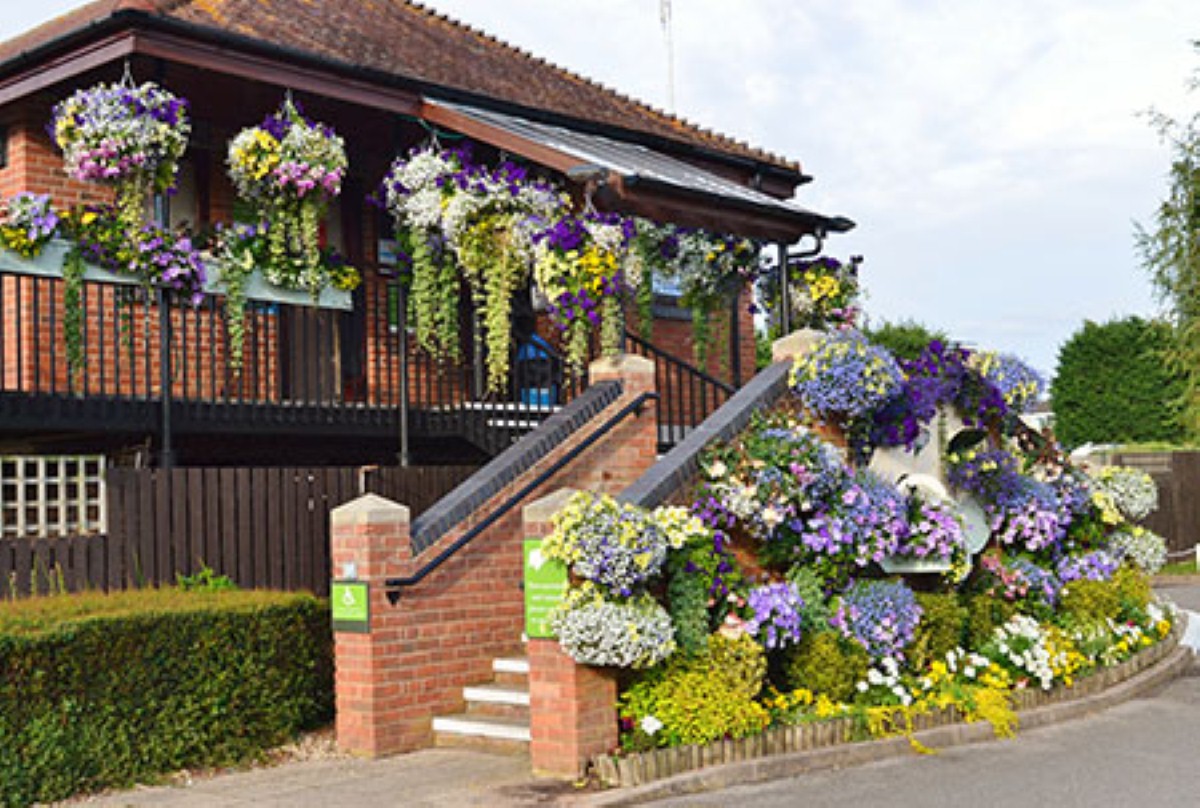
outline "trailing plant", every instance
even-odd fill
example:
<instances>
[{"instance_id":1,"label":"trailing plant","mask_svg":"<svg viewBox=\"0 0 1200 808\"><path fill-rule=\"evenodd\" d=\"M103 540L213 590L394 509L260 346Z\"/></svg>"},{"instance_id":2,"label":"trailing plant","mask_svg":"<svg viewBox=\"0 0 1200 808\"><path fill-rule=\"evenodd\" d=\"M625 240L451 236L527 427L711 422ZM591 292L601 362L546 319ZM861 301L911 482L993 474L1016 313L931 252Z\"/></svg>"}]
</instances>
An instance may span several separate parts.
<instances>
[{"instance_id":1,"label":"trailing plant","mask_svg":"<svg viewBox=\"0 0 1200 808\"><path fill-rule=\"evenodd\" d=\"M261 224L267 223L267 260L263 267L264 277L270 283L286 288L307 290L315 299L331 280L321 260L319 227L330 200L339 195L348 164L343 141L332 128L307 119L289 96L276 113L267 116L259 126L243 129L230 143L228 158L229 174L239 194L253 206Z\"/></svg>"},{"instance_id":2,"label":"trailing plant","mask_svg":"<svg viewBox=\"0 0 1200 808\"><path fill-rule=\"evenodd\" d=\"M86 354L83 345L84 314L82 305L84 278L86 267L81 250L77 246L71 248L64 256L62 270L64 284L63 299L64 312L63 327L65 354L68 368L73 380L85 368Z\"/></svg>"},{"instance_id":3,"label":"trailing plant","mask_svg":"<svg viewBox=\"0 0 1200 808\"><path fill-rule=\"evenodd\" d=\"M136 88L128 78L120 84L100 84L78 91L54 107L50 129L55 141L63 152L66 172L75 179L113 185L116 191L115 206L117 219L127 232L138 231L144 223L144 212L150 193L168 190L174 183L178 162L185 150L190 132L190 124L186 102L153 83L144 83Z\"/></svg>"}]
</instances>

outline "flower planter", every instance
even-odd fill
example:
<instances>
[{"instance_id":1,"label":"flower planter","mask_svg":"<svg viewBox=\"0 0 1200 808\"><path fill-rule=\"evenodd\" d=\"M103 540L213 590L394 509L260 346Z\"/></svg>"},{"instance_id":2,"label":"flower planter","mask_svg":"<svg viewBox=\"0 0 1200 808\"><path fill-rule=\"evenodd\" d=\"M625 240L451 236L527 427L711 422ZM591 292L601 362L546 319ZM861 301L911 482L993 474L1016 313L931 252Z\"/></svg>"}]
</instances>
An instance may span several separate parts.
<instances>
[{"instance_id":1,"label":"flower planter","mask_svg":"<svg viewBox=\"0 0 1200 808\"><path fill-rule=\"evenodd\" d=\"M349 311L352 307L352 292L325 288L315 302L308 291L284 289L267 283L259 271L255 270L246 283L246 299L297 306L315 306L319 308ZM8 250L0 249L0 271L35 276L61 278L64 258L71 248L70 242L55 238L47 244L37 257L26 259ZM84 281L130 286L141 285L140 279L128 274L114 272L89 263L85 267ZM220 264L206 263L207 275L205 290L208 294L224 294Z\"/></svg>"},{"instance_id":2,"label":"flower planter","mask_svg":"<svg viewBox=\"0 0 1200 808\"><path fill-rule=\"evenodd\" d=\"M352 292L326 287L315 301L309 291L288 289L269 284L257 269L247 278L245 293L247 300L278 303L294 306L314 306L318 308L348 311L352 309ZM207 293L224 295L225 289L221 275L221 264L213 262L207 265L208 275L205 286Z\"/></svg>"},{"instance_id":3,"label":"flower planter","mask_svg":"<svg viewBox=\"0 0 1200 808\"><path fill-rule=\"evenodd\" d=\"M61 278L64 259L71 247L68 241L55 239L47 243L39 255L33 258L25 258L6 249L0 249L0 271L35 276ZM131 286L139 285L140 281L131 275L114 272L92 264L85 264L84 281Z\"/></svg>"}]
</instances>

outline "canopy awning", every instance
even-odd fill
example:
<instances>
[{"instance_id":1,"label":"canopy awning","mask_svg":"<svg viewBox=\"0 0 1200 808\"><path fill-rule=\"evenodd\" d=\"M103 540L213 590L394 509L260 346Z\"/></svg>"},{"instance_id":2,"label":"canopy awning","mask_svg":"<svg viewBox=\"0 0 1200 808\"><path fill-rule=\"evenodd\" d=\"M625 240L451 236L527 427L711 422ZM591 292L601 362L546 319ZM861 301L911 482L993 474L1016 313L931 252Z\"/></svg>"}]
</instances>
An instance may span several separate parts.
<instances>
[{"instance_id":1,"label":"canopy awning","mask_svg":"<svg viewBox=\"0 0 1200 808\"><path fill-rule=\"evenodd\" d=\"M797 206L644 146L481 108L426 98L422 103L422 118L563 173L579 183L594 182L594 201L603 208L673 223L766 240L793 242L805 235L848 231L855 223L843 217L830 217Z\"/></svg>"}]
</instances>

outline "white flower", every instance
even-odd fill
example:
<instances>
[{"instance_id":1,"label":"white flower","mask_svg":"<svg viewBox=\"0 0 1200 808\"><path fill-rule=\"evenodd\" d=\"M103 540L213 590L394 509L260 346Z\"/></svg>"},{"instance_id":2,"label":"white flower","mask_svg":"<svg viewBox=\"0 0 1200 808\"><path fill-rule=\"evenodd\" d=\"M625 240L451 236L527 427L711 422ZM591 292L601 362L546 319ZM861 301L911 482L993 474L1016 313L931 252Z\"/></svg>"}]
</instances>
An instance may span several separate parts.
<instances>
[{"instance_id":1,"label":"white flower","mask_svg":"<svg viewBox=\"0 0 1200 808\"><path fill-rule=\"evenodd\" d=\"M642 720L640 724L642 731L648 735L653 736L664 726L663 722L653 715L647 715Z\"/></svg>"}]
</instances>

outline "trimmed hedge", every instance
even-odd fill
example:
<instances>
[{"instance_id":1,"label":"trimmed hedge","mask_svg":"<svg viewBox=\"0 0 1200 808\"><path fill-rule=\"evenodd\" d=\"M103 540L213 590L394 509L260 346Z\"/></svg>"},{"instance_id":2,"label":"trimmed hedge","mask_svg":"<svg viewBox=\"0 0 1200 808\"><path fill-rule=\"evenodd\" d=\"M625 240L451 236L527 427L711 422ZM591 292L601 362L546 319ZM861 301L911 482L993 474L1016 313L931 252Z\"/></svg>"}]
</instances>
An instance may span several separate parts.
<instances>
[{"instance_id":1,"label":"trimmed hedge","mask_svg":"<svg viewBox=\"0 0 1200 808\"><path fill-rule=\"evenodd\" d=\"M124 786L183 768L227 765L252 758L294 736L299 731L329 722L333 701L331 633L327 605L311 595L245 591L197 592L163 589L103 595L55 596L0 604L0 805L17 806L66 798L77 792Z\"/></svg>"}]
</instances>

